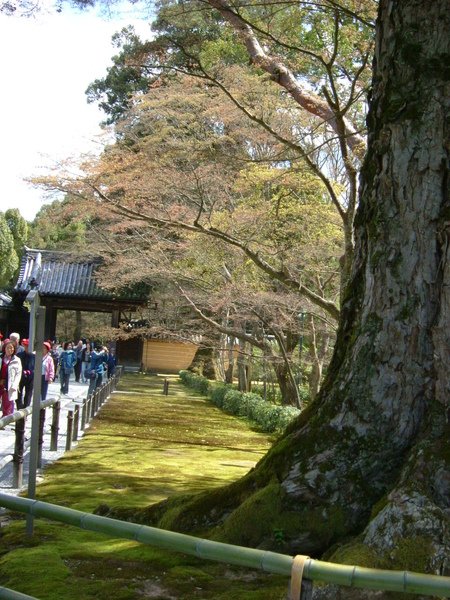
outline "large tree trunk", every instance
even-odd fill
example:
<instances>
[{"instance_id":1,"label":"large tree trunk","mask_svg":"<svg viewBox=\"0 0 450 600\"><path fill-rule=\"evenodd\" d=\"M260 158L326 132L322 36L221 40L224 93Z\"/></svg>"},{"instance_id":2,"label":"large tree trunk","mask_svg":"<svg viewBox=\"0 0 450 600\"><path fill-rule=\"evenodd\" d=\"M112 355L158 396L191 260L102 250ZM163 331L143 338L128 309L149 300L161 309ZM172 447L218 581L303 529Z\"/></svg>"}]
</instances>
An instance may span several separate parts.
<instances>
[{"instance_id":1,"label":"large tree trunk","mask_svg":"<svg viewBox=\"0 0 450 600\"><path fill-rule=\"evenodd\" d=\"M369 148L362 175L360 201L355 230L356 250L352 274L344 301L336 348L321 391L286 435L248 475L229 487L184 502L185 509L168 512L159 523L182 530L217 525L216 536L231 543L274 548L274 530L283 530L286 550L319 556L333 545L358 535L344 547L338 547L331 559L356 564L449 573L450 539L450 434L448 422L450 323L450 204L448 192L448 151L449 95L445 87L450 53L450 5L447 0L381 0L377 32L377 45L369 124ZM315 591L315 598L371 598L370 593L326 588ZM162 505L153 510L154 523L164 509ZM392 597L378 592L376 599Z\"/></svg>"}]
</instances>

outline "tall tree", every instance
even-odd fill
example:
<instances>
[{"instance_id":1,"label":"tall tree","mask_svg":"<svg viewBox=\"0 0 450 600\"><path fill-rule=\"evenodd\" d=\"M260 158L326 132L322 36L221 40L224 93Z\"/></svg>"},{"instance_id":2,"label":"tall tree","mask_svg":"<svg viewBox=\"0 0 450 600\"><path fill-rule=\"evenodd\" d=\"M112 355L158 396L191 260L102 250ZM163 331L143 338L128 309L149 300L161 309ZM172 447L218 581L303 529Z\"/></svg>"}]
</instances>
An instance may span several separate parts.
<instances>
[{"instance_id":1,"label":"tall tree","mask_svg":"<svg viewBox=\"0 0 450 600\"><path fill-rule=\"evenodd\" d=\"M353 257L353 223L356 207L357 175L364 149L363 123L365 92L372 46L372 30L373 2L307 2L275 4L271 0L255 3L228 2L224 0L160 2L154 28L157 35L154 41L142 43L130 33L123 39L123 63L147 75L150 89L156 88L175 73L187 73L199 78L222 92L250 121L273 136L285 149L287 160L302 160L323 183L342 221L345 243L341 262L343 286L348 277ZM104 80L98 80L89 88L89 98L100 100L112 118L119 118L131 103L134 77L129 86L117 85L110 72ZM274 89L279 89L279 115L297 115L297 123L290 128L283 127L281 118L277 123L267 118L265 96L255 89L246 95L248 71L265 81L269 79Z\"/></svg>"},{"instance_id":2,"label":"tall tree","mask_svg":"<svg viewBox=\"0 0 450 600\"><path fill-rule=\"evenodd\" d=\"M10 230L14 240L14 247L17 255L21 256L24 245L27 241L29 228L26 220L21 215L19 209L8 209L4 214L6 222Z\"/></svg>"},{"instance_id":3,"label":"tall tree","mask_svg":"<svg viewBox=\"0 0 450 600\"><path fill-rule=\"evenodd\" d=\"M448 418L450 285L448 120L449 108L450 4L446 1L406 0L402 2L382 0L379 7L373 84L369 117L369 146L362 173L360 200L356 222L356 253L344 301L337 342L326 380L317 399L306 409L284 437L247 476L228 487L187 499L174 498L145 512L150 521L179 530L210 527L218 538L236 543L271 547L274 528L284 530L286 545L291 551L320 555L335 544L347 543L331 553L331 559L441 573L447 572L450 549L449 517L450 443ZM323 589L315 592L317 598L345 598L345 591ZM352 590L352 598L369 598L371 593ZM393 597L377 592L376 599ZM420 545L421 553L410 551Z\"/></svg>"},{"instance_id":4,"label":"tall tree","mask_svg":"<svg viewBox=\"0 0 450 600\"><path fill-rule=\"evenodd\" d=\"M209 325L265 350L271 358L286 403L296 403L297 386L291 374L290 359L298 340L298 313L313 310L324 318L322 305L331 306L335 317L339 266L338 257L343 242L339 224L321 181L300 165L279 159L277 146L269 136L250 123L219 94L194 78L183 76L141 98L139 104L119 126L117 143L108 149L84 182L75 181L76 193L89 193L88 207L108 211L103 230L114 234L115 246L107 239L105 253L112 255L115 286L126 280L150 277L154 280L180 281L193 292L196 307L204 308L210 317L212 305L228 318L209 318ZM251 324L263 320L277 342L270 344L262 338L262 329ZM277 119L279 100L272 104L269 94L266 99L266 118ZM137 246L138 268L123 269L124 259L136 261L132 247ZM309 302L297 293L299 288L309 290L315 302ZM283 116L286 128L299 121ZM257 291L273 293L258 302ZM281 311L276 308L290 302L292 310ZM232 274L233 281L224 282L224 271ZM316 352L314 356L317 365L324 358ZM223 305L225 285L229 304ZM297 299L286 292L291 286ZM157 249L166 246L162 258ZM259 332L250 336L249 328ZM278 354L274 349L277 344L281 346ZM291 284L280 285L278 279Z\"/></svg>"},{"instance_id":5,"label":"tall tree","mask_svg":"<svg viewBox=\"0 0 450 600\"><path fill-rule=\"evenodd\" d=\"M42 207L29 227L28 245L35 248L73 251L78 250L87 250L88 246L88 229L90 225L90 218L89 211L84 207L81 209L77 202L76 197L71 199L69 195L62 201L56 200L50 204Z\"/></svg>"}]
</instances>

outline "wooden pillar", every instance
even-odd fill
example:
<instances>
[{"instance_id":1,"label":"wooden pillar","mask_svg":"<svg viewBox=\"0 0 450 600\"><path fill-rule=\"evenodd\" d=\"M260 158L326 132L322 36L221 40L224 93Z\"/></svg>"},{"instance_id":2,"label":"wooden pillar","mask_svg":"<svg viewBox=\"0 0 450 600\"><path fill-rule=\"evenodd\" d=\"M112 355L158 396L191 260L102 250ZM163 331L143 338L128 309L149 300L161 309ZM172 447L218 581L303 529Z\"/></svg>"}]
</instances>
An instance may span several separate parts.
<instances>
[{"instance_id":1,"label":"wooden pillar","mask_svg":"<svg viewBox=\"0 0 450 600\"><path fill-rule=\"evenodd\" d=\"M44 334L44 339L54 339L56 334L57 309L51 304L46 304L46 316Z\"/></svg>"},{"instance_id":2,"label":"wooden pillar","mask_svg":"<svg viewBox=\"0 0 450 600\"><path fill-rule=\"evenodd\" d=\"M119 309L114 309L112 310L111 321L111 327L118 328L119 326L119 317L120 313Z\"/></svg>"}]
</instances>

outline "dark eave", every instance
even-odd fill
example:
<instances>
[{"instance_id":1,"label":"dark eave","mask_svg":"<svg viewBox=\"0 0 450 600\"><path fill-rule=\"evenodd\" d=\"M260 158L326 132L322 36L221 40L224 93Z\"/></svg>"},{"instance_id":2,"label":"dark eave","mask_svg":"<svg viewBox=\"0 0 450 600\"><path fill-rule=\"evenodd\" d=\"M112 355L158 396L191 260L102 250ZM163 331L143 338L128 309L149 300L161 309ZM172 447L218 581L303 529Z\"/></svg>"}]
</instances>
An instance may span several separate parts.
<instances>
[{"instance_id":1,"label":"dark eave","mask_svg":"<svg viewBox=\"0 0 450 600\"><path fill-rule=\"evenodd\" d=\"M133 292L118 293L103 289L97 284L95 276L97 270L102 263L102 258L97 256L81 255L58 251L25 248L22 258L19 276L13 292L23 297L32 289L37 287L42 299L47 299L50 303L64 307L64 302L83 304L95 302L104 303L111 306L115 304L136 305L142 304L147 298L146 294Z\"/></svg>"}]
</instances>

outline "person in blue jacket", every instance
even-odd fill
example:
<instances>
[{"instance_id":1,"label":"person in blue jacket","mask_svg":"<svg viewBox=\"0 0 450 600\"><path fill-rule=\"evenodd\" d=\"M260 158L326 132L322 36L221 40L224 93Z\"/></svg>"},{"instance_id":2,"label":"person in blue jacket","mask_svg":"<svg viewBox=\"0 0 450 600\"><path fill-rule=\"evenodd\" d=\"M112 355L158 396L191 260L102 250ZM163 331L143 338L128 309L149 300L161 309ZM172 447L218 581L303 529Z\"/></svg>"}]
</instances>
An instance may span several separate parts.
<instances>
[{"instance_id":1,"label":"person in blue jacket","mask_svg":"<svg viewBox=\"0 0 450 600\"><path fill-rule=\"evenodd\" d=\"M97 388L101 386L103 380L103 376L106 368L107 356L107 349L101 346L98 346L91 352L90 379L88 391L88 396L92 395Z\"/></svg>"},{"instance_id":2,"label":"person in blue jacket","mask_svg":"<svg viewBox=\"0 0 450 600\"><path fill-rule=\"evenodd\" d=\"M108 379L109 379L114 376L116 369L117 360L116 358L114 349L110 349L107 355L107 371Z\"/></svg>"},{"instance_id":3,"label":"person in blue jacket","mask_svg":"<svg viewBox=\"0 0 450 600\"><path fill-rule=\"evenodd\" d=\"M69 379L77 360L76 354L73 350L72 343L70 342L65 342L63 346L63 351L60 356L59 361L59 369L61 390L61 394L67 395L69 390Z\"/></svg>"}]
</instances>

